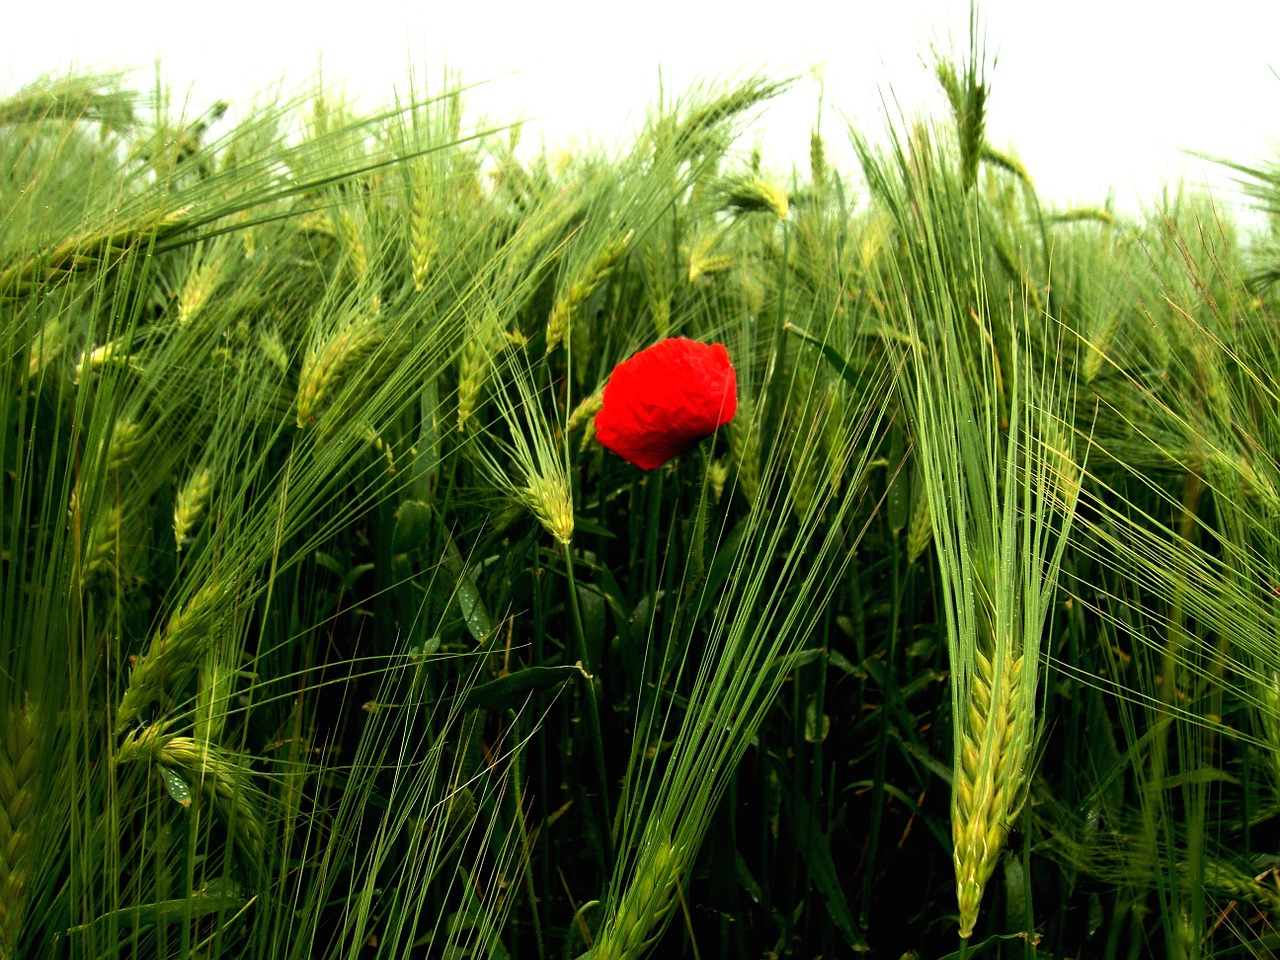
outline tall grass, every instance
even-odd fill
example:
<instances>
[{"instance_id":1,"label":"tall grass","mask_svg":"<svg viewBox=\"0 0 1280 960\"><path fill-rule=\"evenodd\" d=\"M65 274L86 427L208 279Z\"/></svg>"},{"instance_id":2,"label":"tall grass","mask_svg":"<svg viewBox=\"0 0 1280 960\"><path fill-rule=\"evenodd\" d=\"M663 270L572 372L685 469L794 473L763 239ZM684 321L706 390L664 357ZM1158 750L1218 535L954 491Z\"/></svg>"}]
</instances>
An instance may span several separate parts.
<instances>
[{"instance_id":1,"label":"tall grass","mask_svg":"<svg viewBox=\"0 0 1280 960\"><path fill-rule=\"evenodd\" d=\"M1181 193L1140 217L1052 207L1014 157L984 140L988 82L976 40L964 60L937 62L946 115L891 123L884 139L853 133L859 171L835 169L824 130L812 133L809 169L782 178L738 145L738 126L787 85L756 80L661 103L627 151L553 157L521 149L519 130L471 126L456 84L365 115L326 92L183 120L109 76L42 81L0 105L0 571L0 957L507 957L1041 955L1049 957L1267 955L1276 947L1275 837L1280 810L1280 657L1275 653L1280 424L1272 245L1244 241L1208 200ZM739 411L731 425L663 468L643 474L595 443L592 418L613 365L662 336L725 342L738 373ZM1241 164L1263 211L1274 212L1278 176Z\"/></svg>"}]
</instances>

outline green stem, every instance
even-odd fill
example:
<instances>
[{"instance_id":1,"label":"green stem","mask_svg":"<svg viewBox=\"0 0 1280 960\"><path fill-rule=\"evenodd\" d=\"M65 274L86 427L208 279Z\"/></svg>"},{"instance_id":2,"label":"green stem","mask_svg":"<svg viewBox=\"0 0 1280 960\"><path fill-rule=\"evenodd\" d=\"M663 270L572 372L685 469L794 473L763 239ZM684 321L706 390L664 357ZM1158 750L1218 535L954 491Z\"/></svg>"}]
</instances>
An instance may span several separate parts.
<instances>
[{"instance_id":1,"label":"green stem","mask_svg":"<svg viewBox=\"0 0 1280 960\"><path fill-rule=\"evenodd\" d=\"M583 670L588 703L587 716L587 726L592 748L597 780L598 814L605 860L604 867L606 874L612 871L614 858L607 778L599 716L598 680L588 651L578 598L572 558L567 545L563 549L569 592L569 603L578 656Z\"/></svg>"},{"instance_id":2,"label":"green stem","mask_svg":"<svg viewBox=\"0 0 1280 960\"><path fill-rule=\"evenodd\" d=\"M540 958L546 956L541 925L539 899L536 894L533 872L533 846L531 842L523 806L524 802L522 784L520 776L520 764L518 760L511 765L513 786L512 792L515 822L519 832L523 858L521 873L526 896L529 904L537 953ZM508 711L508 719L518 731L520 727L519 714L515 711Z\"/></svg>"}]
</instances>

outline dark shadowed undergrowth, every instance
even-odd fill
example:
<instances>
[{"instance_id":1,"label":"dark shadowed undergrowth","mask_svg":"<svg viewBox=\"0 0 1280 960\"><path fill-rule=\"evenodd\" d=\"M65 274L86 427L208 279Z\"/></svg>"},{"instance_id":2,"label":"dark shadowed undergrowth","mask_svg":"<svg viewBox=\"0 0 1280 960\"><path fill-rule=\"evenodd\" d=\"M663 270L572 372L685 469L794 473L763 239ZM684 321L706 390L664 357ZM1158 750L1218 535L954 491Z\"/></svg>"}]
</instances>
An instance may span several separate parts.
<instances>
[{"instance_id":1,"label":"dark shadowed undergrowth","mask_svg":"<svg viewBox=\"0 0 1280 960\"><path fill-rule=\"evenodd\" d=\"M1181 193L1138 217L1052 206L1015 159L985 142L983 56L938 63L948 115L850 133L860 169L835 170L815 129L809 168L779 177L736 134L786 83L703 89L654 111L627 153L530 154L514 129L473 127L459 87L419 93L379 114L355 113L330 93L182 120L108 76L46 80L0 104L0 958L574 958L1269 956L1280 900L1280 368L1274 236L1245 240L1208 199ZM669 335L725 344L738 374L734 421L665 466L644 473L600 447L592 421L611 368ZM1280 170L1241 165L1263 217L1280 211Z\"/></svg>"}]
</instances>

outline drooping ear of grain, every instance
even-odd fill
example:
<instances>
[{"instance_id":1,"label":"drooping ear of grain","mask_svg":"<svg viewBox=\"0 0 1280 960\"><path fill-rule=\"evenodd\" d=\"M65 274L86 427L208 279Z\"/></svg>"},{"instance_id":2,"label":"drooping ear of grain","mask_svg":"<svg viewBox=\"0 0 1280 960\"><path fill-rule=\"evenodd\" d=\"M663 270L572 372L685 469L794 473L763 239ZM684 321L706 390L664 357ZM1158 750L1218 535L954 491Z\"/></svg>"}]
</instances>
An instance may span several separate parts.
<instances>
[{"instance_id":1,"label":"drooping ear of grain","mask_svg":"<svg viewBox=\"0 0 1280 960\"><path fill-rule=\"evenodd\" d=\"M259 871L266 837L266 826L259 793L252 789L249 770L243 762L225 750L193 738L165 733L163 724L152 724L132 731L123 738L116 752L116 765L138 762L157 764L179 775L189 788L200 791L211 800L215 808L225 821L249 871Z\"/></svg>"},{"instance_id":2,"label":"drooping ear of grain","mask_svg":"<svg viewBox=\"0 0 1280 960\"><path fill-rule=\"evenodd\" d=\"M383 343L385 339L374 316L362 315L332 332L306 354L301 370L297 394L297 424L301 429L313 425L340 388L346 376Z\"/></svg>"}]
</instances>

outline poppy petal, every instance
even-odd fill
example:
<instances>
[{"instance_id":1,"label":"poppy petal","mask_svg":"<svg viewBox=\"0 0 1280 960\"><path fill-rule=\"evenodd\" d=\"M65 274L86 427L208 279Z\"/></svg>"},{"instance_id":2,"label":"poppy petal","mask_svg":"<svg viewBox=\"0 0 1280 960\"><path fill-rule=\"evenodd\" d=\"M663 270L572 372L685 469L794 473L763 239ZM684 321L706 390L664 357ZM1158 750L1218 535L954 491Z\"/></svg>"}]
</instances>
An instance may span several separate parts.
<instances>
[{"instance_id":1,"label":"poppy petal","mask_svg":"<svg viewBox=\"0 0 1280 960\"><path fill-rule=\"evenodd\" d=\"M615 367L603 392L602 407L595 417L596 435L603 446L644 470L654 469L691 447L733 419L737 406L736 375L724 344L705 344L682 337L666 339L640 352Z\"/></svg>"}]
</instances>

